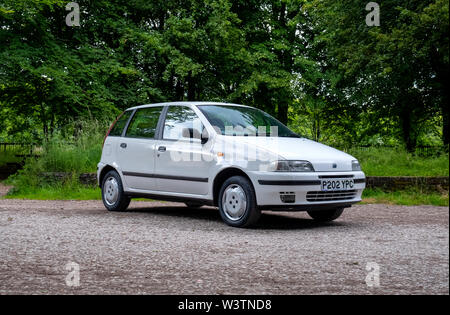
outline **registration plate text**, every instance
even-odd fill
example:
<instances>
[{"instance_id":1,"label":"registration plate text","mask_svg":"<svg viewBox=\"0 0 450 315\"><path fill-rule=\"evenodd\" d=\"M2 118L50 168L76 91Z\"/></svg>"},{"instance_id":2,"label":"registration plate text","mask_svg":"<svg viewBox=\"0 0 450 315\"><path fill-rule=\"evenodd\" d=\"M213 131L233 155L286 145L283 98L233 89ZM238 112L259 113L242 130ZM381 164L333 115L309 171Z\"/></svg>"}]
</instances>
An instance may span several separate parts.
<instances>
[{"instance_id":1,"label":"registration plate text","mask_svg":"<svg viewBox=\"0 0 450 315\"><path fill-rule=\"evenodd\" d=\"M354 185L354 180L352 179L335 179L331 180L322 180L321 183L321 190L324 191L334 191L345 190L349 190L353 189Z\"/></svg>"}]
</instances>

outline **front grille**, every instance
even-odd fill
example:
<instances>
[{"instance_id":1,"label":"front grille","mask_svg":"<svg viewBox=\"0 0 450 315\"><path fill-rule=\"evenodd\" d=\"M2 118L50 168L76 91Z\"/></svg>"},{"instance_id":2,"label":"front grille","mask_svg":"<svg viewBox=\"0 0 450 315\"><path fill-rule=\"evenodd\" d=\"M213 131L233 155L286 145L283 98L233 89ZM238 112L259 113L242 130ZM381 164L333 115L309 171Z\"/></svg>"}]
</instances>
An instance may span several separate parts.
<instances>
[{"instance_id":1,"label":"front grille","mask_svg":"<svg viewBox=\"0 0 450 315\"><path fill-rule=\"evenodd\" d=\"M307 192L306 199L310 202L328 201L345 200L349 200L355 198L357 191L355 190L345 190L343 191L313 191Z\"/></svg>"}]
</instances>

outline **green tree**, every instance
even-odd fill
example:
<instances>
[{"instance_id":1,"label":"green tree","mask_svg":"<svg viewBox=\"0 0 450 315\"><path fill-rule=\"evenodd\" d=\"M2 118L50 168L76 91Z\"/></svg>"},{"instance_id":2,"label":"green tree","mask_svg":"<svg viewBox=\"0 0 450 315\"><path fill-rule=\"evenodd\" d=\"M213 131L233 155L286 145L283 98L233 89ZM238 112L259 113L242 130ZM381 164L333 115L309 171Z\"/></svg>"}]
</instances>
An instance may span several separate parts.
<instances>
[{"instance_id":1,"label":"green tree","mask_svg":"<svg viewBox=\"0 0 450 315\"><path fill-rule=\"evenodd\" d=\"M251 55L250 67L241 72L245 73L233 96L235 100L262 108L273 114L283 123L288 123L288 108L293 104L295 97L295 82L303 75L305 59L303 57L306 53L310 29L308 18L303 9L305 1L299 0L287 0L281 1L263 0L243 1L233 1L233 9L237 14L242 23L248 45L248 50Z\"/></svg>"},{"instance_id":2,"label":"green tree","mask_svg":"<svg viewBox=\"0 0 450 315\"><path fill-rule=\"evenodd\" d=\"M443 143L448 145L448 92L443 88L448 82L448 0L410 1L401 3L393 0L380 3L381 27L368 27L365 23L365 5L359 1L332 1L315 0L309 8L321 35L316 38L317 42L324 43L324 52L327 56L328 69L326 75L331 85L326 97L336 100L332 107L337 114L338 103L342 105L353 113L361 110L372 115L373 130L385 130L387 120L382 118L389 117L397 123L397 129L407 148L413 151L424 125L439 111L444 118ZM336 116L331 114L330 118L336 120ZM391 134L397 131L388 130Z\"/></svg>"}]
</instances>

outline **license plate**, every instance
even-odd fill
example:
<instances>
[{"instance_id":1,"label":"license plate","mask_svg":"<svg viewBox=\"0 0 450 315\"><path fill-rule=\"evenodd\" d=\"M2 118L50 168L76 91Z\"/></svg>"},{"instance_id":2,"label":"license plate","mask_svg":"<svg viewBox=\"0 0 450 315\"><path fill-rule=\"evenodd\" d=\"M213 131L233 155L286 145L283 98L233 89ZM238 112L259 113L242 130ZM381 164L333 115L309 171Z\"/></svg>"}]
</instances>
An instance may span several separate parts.
<instances>
[{"instance_id":1,"label":"license plate","mask_svg":"<svg viewBox=\"0 0 450 315\"><path fill-rule=\"evenodd\" d=\"M354 185L354 180L352 179L334 179L332 180L322 180L321 183L321 190L324 191L332 191L349 190L353 189Z\"/></svg>"}]
</instances>

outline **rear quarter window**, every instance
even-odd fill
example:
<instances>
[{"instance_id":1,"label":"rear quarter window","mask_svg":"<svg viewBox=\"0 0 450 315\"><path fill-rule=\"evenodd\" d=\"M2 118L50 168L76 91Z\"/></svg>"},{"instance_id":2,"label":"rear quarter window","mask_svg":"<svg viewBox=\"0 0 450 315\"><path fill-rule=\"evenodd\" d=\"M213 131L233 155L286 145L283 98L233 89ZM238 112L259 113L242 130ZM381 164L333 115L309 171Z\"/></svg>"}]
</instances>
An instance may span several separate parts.
<instances>
[{"instance_id":1,"label":"rear quarter window","mask_svg":"<svg viewBox=\"0 0 450 315\"><path fill-rule=\"evenodd\" d=\"M118 119L116 123L114 125L109 134L109 136L121 136L124 128L130 117L132 113L132 111L125 111Z\"/></svg>"},{"instance_id":2,"label":"rear quarter window","mask_svg":"<svg viewBox=\"0 0 450 315\"><path fill-rule=\"evenodd\" d=\"M147 108L138 109L132 119L126 132L126 137L138 138L142 138L153 139L155 136L158 123L163 107L149 107Z\"/></svg>"}]
</instances>

